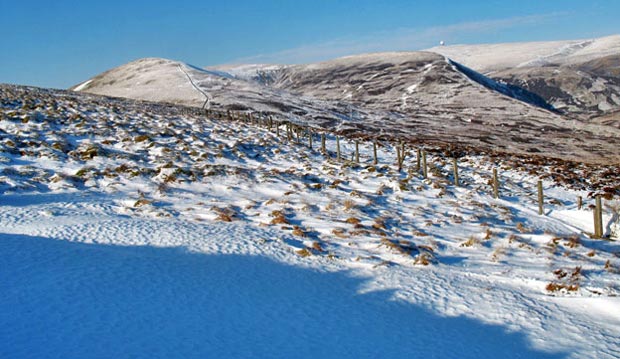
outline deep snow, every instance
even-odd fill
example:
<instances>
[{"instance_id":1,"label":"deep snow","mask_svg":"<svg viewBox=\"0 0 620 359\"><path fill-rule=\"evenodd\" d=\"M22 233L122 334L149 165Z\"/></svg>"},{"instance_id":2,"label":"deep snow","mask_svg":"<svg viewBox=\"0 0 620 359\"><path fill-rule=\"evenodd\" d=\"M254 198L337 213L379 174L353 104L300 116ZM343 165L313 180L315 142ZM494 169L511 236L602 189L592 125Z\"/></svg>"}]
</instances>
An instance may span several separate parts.
<instances>
[{"instance_id":1,"label":"deep snow","mask_svg":"<svg viewBox=\"0 0 620 359\"><path fill-rule=\"evenodd\" d=\"M327 136L328 158L305 143L288 142L283 127L280 134L240 122L219 121L186 114L173 107L22 89L20 99L4 98L2 104L0 170L0 357L413 357L614 358L620 356L619 266L617 241L590 239L592 211L575 207L578 194L588 201L587 190L574 190L545 179L545 216L538 216L534 191L536 182L549 168L513 168L509 158L492 160L475 154L459 159L461 187L451 185L451 161L440 153L429 152L429 179L411 170L416 161L414 149L408 149L403 172L396 171L394 146L379 146L379 166L371 166L372 146L361 143L361 165L334 161L336 138ZM492 168L500 168L502 199L493 200L488 182ZM355 143L341 138L342 154L351 159ZM550 284L579 286L573 291L546 289ZM608 208L604 217L609 235L614 219ZM36 104L23 100L36 93Z\"/></svg>"}]
</instances>

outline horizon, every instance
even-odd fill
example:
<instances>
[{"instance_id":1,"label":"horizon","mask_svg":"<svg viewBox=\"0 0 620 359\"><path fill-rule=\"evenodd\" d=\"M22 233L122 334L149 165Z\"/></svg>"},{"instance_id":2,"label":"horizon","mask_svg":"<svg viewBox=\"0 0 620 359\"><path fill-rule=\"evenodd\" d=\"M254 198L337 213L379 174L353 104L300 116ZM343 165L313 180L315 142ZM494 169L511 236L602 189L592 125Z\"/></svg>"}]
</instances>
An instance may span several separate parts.
<instances>
[{"instance_id":1,"label":"horizon","mask_svg":"<svg viewBox=\"0 0 620 359\"><path fill-rule=\"evenodd\" d=\"M620 34L615 16L620 10L620 4L607 0L584 4L576 0L564 1L561 10L552 4L525 1L518 4L487 4L481 1L462 3L450 1L448 5L437 6L431 1L419 1L414 4L400 0L387 3L345 0L336 3L303 1L292 4L274 0L256 4L247 0L223 4L206 4L189 0L180 1L172 5L161 2L136 1L129 4L113 1L102 4L87 4L62 1L50 3L37 0L24 4L4 3L0 5L0 28L13 40L0 61L0 83L5 83L56 88L69 88L110 69L141 58L158 57L182 61L201 67L236 64L270 63L289 64L308 63L364 53L395 51L419 51L439 45L440 41L445 41L446 46L591 39Z\"/></svg>"}]
</instances>

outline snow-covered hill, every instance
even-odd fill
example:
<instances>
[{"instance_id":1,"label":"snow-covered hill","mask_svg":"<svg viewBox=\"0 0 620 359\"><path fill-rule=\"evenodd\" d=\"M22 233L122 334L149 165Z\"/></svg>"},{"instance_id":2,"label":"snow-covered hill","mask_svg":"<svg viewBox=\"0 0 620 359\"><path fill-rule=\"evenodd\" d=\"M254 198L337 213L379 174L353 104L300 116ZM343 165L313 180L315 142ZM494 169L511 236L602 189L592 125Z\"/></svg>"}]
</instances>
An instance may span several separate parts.
<instances>
[{"instance_id":1,"label":"snow-covered hill","mask_svg":"<svg viewBox=\"0 0 620 359\"><path fill-rule=\"evenodd\" d=\"M478 45L460 45L435 47L427 50L441 54L497 80L528 90L540 96L566 115L586 119L592 119L600 116L607 117L608 113L620 110L620 34L596 39L568 41L496 44ZM620 127L620 120L611 124L616 127Z\"/></svg>"},{"instance_id":2,"label":"snow-covered hill","mask_svg":"<svg viewBox=\"0 0 620 359\"><path fill-rule=\"evenodd\" d=\"M454 63L442 56L428 52L405 52L358 55L310 65L288 66L257 65L203 70L182 63L156 59L140 60L109 71L76 87L79 91L116 96L188 104L198 107L205 105L210 108L254 111L303 124L364 137L379 136L396 138L408 142L420 142L507 153L536 155L592 163L620 163L620 151L613 143L620 135L620 128L608 128L603 122L588 124L566 119L541 107L547 106L540 98L517 88L504 85ZM173 86L166 85L157 79L174 79ZM193 90L192 96L186 96L186 91ZM572 141L577 135L583 142Z\"/></svg>"},{"instance_id":3,"label":"snow-covered hill","mask_svg":"<svg viewBox=\"0 0 620 359\"><path fill-rule=\"evenodd\" d=\"M395 143L379 142L375 166L372 143L326 134L326 153L321 153L316 132L312 149L306 136L289 141L284 125L277 131L243 122L209 118L189 108L76 93L0 85L0 306L0 357L200 357L394 357L617 358L620 345L618 210L618 168L570 165L562 162L537 163L524 158L464 154L458 159L459 185L454 185L452 161L443 151L427 146L428 178L418 169L416 148L407 145L401 171L397 170ZM592 239L591 190L606 195L604 215L605 233L616 240ZM536 183L543 178L545 215L538 215ZM492 169L498 169L500 198L492 198ZM578 209L577 196L583 197L584 206ZM336 160L338 142L343 161Z\"/></svg>"},{"instance_id":4,"label":"snow-covered hill","mask_svg":"<svg viewBox=\"0 0 620 359\"><path fill-rule=\"evenodd\" d=\"M485 74L492 74L493 72L522 67L533 67L551 65L563 65L578 64L612 55L617 55L620 51L620 34L596 39L540 42L525 42L490 44L455 45L434 47L426 50L441 54Z\"/></svg>"}]
</instances>

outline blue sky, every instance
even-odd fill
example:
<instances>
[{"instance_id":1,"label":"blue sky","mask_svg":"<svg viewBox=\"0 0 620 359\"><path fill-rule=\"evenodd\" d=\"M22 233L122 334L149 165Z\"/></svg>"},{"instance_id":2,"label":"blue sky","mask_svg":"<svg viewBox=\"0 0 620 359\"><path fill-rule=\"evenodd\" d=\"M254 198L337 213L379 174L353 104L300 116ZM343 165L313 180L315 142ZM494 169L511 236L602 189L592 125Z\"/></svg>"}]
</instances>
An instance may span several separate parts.
<instances>
[{"instance_id":1,"label":"blue sky","mask_svg":"<svg viewBox=\"0 0 620 359\"><path fill-rule=\"evenodd\" d=\"M108 69L142 57L161 57L185 61L198 66L247 62L304 63L362 52L416 50L432 47L442 40L449 44L464 43L487 43L590 38L620 33L620 0L593 1L577 0L463 1L306 0L220 1L127 1L0 0L0 30L4 40L0 63L0 82L60 88L69 87Z\"/></svg>"}]
</instances>

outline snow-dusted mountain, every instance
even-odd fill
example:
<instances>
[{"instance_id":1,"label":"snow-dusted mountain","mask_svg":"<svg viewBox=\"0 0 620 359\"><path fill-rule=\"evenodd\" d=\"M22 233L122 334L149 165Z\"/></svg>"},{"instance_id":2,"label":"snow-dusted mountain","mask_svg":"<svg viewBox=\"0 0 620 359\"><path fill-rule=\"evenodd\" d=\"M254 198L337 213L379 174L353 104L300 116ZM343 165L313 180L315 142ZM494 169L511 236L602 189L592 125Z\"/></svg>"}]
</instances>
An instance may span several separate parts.
<instances>
[{"instance_id":1,"label":"snow-dusted mountain","mask_svg":"<svg viewBox=\"0 0 620 359\"><path fill-rule=\"evenodd\" d=\"M435 47L428 50L448 57L496 80L520 87L538 95L566 115L584 119L590 119L595 122L604 122L620 127L620 117L613 114L620 109L620 34L596 39L567 41L445 46ZM610 116L617 120L609 123Z\"/></svg>"},{"instance_id":2,"label":"snow-dusted mountain","mask_svg":"<svg viewBox=\"0 0 620 359\"><path fill-rule=\"evenodd\" d=\"M609 138L620 138L620 129L608 129L607 125L589 124L567 119L547 109L548 105L539 97L517 87L500 83L440 55L429 52L397 52L351 56L321 63L293 66L255 65L231 66L203 69L179 62L159 59L142 59L106 72L75 87L79 91L107 95L225 109L254 111L337 132L376 137L396 137L407 142L420 142L509 153L532 154L592 163L620 162L620 154ZM572 141L577 134L584 142Z\"/></svg>"}]
</instances>

